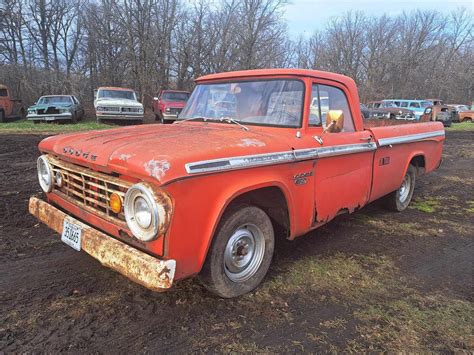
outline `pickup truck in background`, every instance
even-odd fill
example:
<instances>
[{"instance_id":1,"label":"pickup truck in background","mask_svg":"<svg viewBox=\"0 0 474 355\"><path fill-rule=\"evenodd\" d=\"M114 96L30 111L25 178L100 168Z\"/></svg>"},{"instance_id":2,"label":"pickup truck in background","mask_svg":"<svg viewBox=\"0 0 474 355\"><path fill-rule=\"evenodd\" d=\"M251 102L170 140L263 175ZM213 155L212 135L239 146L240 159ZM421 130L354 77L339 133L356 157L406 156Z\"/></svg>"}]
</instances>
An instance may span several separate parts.
<instances>
[{"instance_id":1,"label":"pickup truck in background","mask_svg":"<svg viewBox=\"0 0 474 355\"><path fill-rule=\"evenodd\" d=\"M9 119L23 118L25 115L25 110L22 104L22 100L18 99L14 99L11 97L11 93L8 87L4 85L0 85L0 123L5 122Z\"/></svg>"},{"instance_id":2,"label":"pickup truck in background","mask_svg":"<svg viewBox=\"0 0 474 355\"><path fill-rule=\"evenodd\" d=\"M153 97L153 110L155 114L155 120L159 120L162 124L174 122L177 118L189 99L190 93L186 91L172 90L162 90L158 97Z\"/></svg>"},{"instance_id":3,"label":"pickup truck in background","mask_svg":"<svg viewBox=\"0 0 474 355\"><path fill-rule=\"evenodd\" d=\"M138 100L136 92L131 89L115 87L101 87L94 91L94 106L96 113L96 118L99 123L106 120L123 121L132 121L138 123L142 123L144 119L144 107Z\"/></svg>"},{"instance_id":4,"label":"pickup truck in background","mask_svg":"<svg viewBox=\"0 0 474 355\"><path fill-rule=\"evenodd\" d=\"M76 250L83 250L107 266L151 290L161 291L170 288L174 281L197 275L210 291L222 297L234 297L250 292L262 282L271 264L275 244L283 237L292 240L327 223L340 214L355 212L372 201L383 198L387 207L394 211L404 211L411 201L417 179L439 167L445 134L442 122L433 122L364 127L357 88L352 78L328 72L294 69L271 69L233 72L209 75L197 79L195 88L178 121L171 125L151 125L60 135L44 139L38 146L42 154L37 161L39 183L47 199L32 196L29 203L30 212L61 235L61 239ZM230 105L218 105L222 101L234 103Z\"/></svg>"}]
</instances>

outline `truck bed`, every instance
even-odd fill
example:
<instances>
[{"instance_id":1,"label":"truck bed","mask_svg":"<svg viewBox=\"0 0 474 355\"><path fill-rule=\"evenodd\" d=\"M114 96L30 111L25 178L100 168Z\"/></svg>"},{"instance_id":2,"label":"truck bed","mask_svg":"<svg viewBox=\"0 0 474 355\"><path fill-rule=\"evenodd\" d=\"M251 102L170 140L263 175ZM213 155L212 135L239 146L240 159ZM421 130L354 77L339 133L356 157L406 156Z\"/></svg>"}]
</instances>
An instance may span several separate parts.
<instances>
[{"instance_id":1,"label":"truck bed","mask_svg":"<svg viewBox=\"0 0 474 355\"><path fill-rule=\"evenodd\" d=\"M440 122L431 122L421 123L404 123L396 125L384 125L376 127L364 128L371 132L373 138L377 144L377 149L374 157L373 180L373 185L370 197L370 202L383 196L389 192L398 189L410 163L416 165L419 175L428 172L432 171L439 167L441 160L441 154L445 137L444 125Z\"/></svg>"}]
</instances>

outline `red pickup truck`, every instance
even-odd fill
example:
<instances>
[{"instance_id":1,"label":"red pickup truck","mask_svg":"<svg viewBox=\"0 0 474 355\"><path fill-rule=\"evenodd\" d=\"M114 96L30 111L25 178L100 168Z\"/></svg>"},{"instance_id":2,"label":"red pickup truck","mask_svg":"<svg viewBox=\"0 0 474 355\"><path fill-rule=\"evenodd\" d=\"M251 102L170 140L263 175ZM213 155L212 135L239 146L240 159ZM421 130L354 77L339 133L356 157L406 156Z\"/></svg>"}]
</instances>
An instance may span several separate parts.
<instances>
[{"instance_id":1,"label":"red pickup truck","mask_svg":"<svg viewBox=\"0 0 474 355\"><path fill-rule=\"evenodd\" d=\"M162 90L158 97L153 97L153 110L155 114L155 120L159 120L162 124L167 123L171 123L177 120L178 116L184 107L188 99L189 99L190 93L186 91L172 90Z\"/></svg>"},{"instance_id":2,"label":"red pickup truck","mask_svg":"<svg viewBox=\"0 0 474 355\"><path fill-rule=\"evenodd\" d=\"M271 69L222 73L201 77L178 121L171 125L149 125L53 136L42 141L38 147L42 153L37 162L39 182L46 195L46 200L32 196L29 204L30 212L59 233L63 241L77 250L82 250L134 281L154 290L167 290L175 281L198 274L207 289L222 297L235 297L250 291L259 285L270 267L275 243L281 236L292 240L328 222L340 214L354 212L370 202L383 197L388 207L395 211L404 211L410 202L418 176L439 168L445 133L441 121L364 128L356 85L350 77L314 70ZM274 233L284 229L284 235Z\"/></svg>"}]
</instances>

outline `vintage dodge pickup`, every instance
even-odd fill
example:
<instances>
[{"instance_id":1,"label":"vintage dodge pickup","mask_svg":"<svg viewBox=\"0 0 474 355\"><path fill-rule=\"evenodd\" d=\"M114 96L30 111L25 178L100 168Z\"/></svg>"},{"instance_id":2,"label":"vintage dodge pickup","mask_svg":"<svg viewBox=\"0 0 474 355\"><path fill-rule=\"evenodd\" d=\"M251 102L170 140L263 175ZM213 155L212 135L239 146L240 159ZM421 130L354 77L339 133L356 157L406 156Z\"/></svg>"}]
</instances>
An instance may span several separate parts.
<instances>
[{"instance_id":1,"label":"vintage dodge pickup","mask_svg":"<svg viewBox=\"0 0 474 355\"><path fill-rule=\"evenodd\" d=\"M388 207L395 211L404 211L410 202L417 177L439 168L445 135L442 122L414 123L364 128L356 85L351 78L333 73L309 70L273 69L222 73L201 77L178 121L171 125L148 125L54 136L43 140L38 147L42 153L37 162L39 183L47 198L31 197L29 204L30 213L62 235L61 239L76 250L83 250L105 265L152 290L165 290L172 286L173 281L196 275L209 290L222 297L235 297L255 289L262 281L270 266L275 244L281 236L291 240L328 222L338 215L353 212L383 196Z\"/></svg>"}]
</instances>

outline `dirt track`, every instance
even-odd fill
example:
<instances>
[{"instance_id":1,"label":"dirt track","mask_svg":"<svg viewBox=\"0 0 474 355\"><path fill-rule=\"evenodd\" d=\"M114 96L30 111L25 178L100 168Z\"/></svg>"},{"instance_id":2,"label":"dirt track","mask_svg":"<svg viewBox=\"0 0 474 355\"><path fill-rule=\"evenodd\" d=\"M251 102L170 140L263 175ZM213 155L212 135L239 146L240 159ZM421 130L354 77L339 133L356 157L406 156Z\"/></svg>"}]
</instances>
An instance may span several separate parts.
<instances>
[{"instance_id":1,"label":"dirt track","mask_svg":"<svg viewBox=\"0 0 474 355\"><path fill-rule=\"evenodd\" d=\"M167 294L153 293L102 267L85 253L79 253L60 242L59 237L26 213L29 195L40 191L36 176L37 144L43 137L28 135L0 135L0 351L16 352L27 351L151 351L170 352L247 350L302 351L409 349L414 350L427 349L436 350L473 349L472 329L473 279L474 231L473 223L474 195L474 132L448 132L443 166L439 171L418 180L413 207L401 214L388 213L376 203L351 216L341 216L326 226L294 242L277 244L275 259L265 283L258 291L235 300L221 300L210 295L193 279L181 282Z\"/></svg>"}]
</instances>

